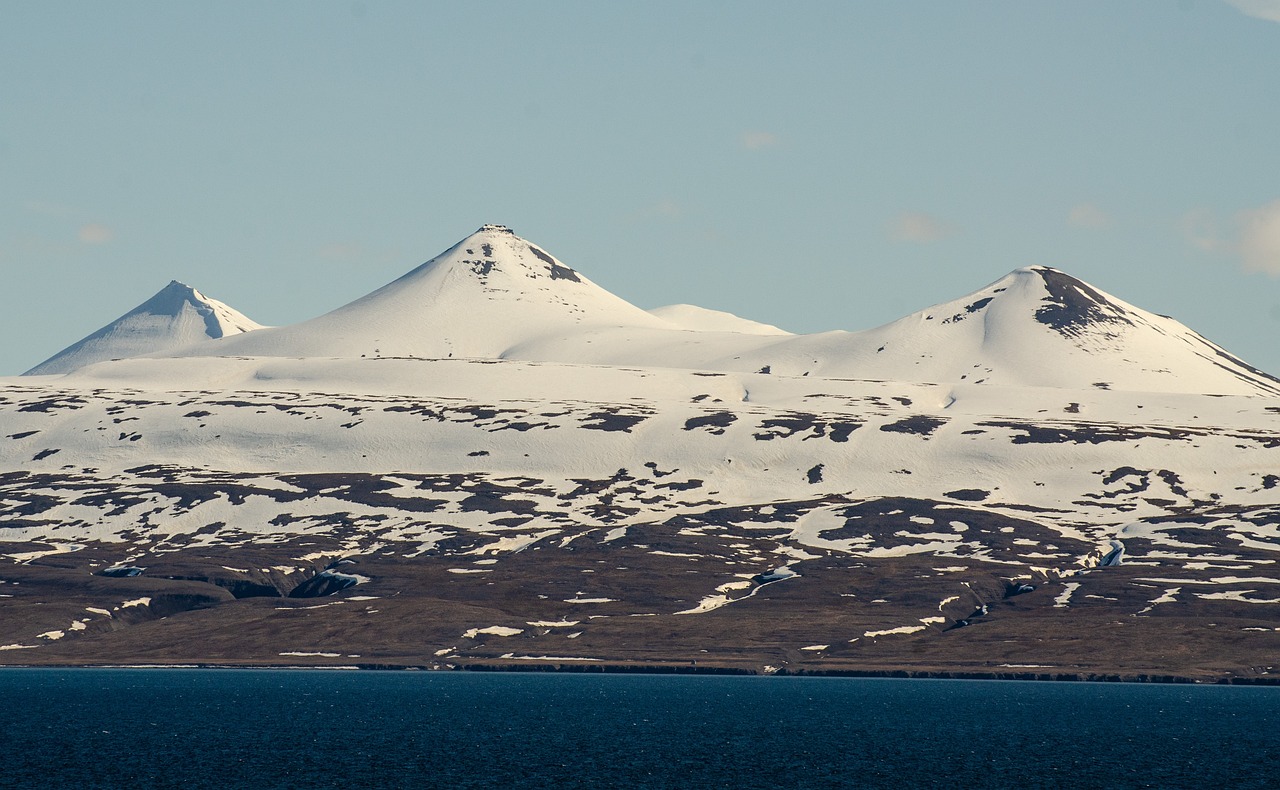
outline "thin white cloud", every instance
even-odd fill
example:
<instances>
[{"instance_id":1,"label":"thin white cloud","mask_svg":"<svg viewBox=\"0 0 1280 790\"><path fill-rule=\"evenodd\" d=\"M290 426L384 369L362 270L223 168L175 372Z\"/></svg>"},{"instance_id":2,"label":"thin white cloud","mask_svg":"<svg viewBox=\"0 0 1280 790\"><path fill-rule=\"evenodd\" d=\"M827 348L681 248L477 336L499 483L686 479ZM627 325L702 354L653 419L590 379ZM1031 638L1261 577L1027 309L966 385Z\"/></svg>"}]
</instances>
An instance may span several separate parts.
<instances>
[{"instance_id":1,"label":"thin white cloud","mask_svg":"<svg viewBox=\"0 0 1280 790\"><path fill-rule=\"evenodd\" d=\"M762 131L745 131L740 137L740 142L743 149L750 150L758 150L778 145L779 139L776 135L770 132Z\"/></svg>"},{"instance_id":2,"label":"thin white cloud","mask_svg":"<svg viewBox=\"0 0 1280 790\"><path fill-rule=\"evenodd\" d=\"M1230 246L1222 237L1217 219L1211 210L1204 208L1196 208L1183 215L1179 221L1179 227L1185 240L1194 247L1206 252L1222 252Z\"/></svg>"},{"instance_id":3,"label":"thin white cloud","mask_svg":"<svg viewBox=\"0 0 1280 790\"><path fill-rule=\"evenodd\" d=\"M1276 200L1257 209L1242 212L1237 216L1240 226L1238 250L1246 270L1262 272L1272 276L1280 276L1280 200Z\"/></svg>"},{"instance_id":4,"label":"thin white cloud","mask_svg":"<svg viewBox=\"0 0 1280 790\"><path fill-rule=\"evenodd\" d=\"M1273 22L1280 22L1280 0L1226 0L1227 3L1245 15L1256 18Z\"/></svg>"},{"instance_id":5,"label":"thin white cloud","mask_svg":"<svg viewBox=\"0 0 1280 790\"><path fill-rule=\"evenodd\" d=\"M653 204L642 207L625 217L626 221L632 223L650 220L655 218L673 220L679 219L685 212L683 207L673 199L664 199Z\"/></svg>"},{"instance_id":6,"label":"thin white cloud","mask_svg":"<svg viewBox=\"0 0 1280 790\"><path fill-rule=\"evenodd\" d=\"M952 225L932 215L920 212L904 212L896 217L890 224L889 231L891 238L898 241L918 243L931 243L955 234L955 229Z\"/></svg>"},{"instance_id":7,"label":"thin white cloud","mask_svg":"<svg viewBox=\"0 0 1280 790\"><path fill-rule=\"evenodd\" d=\"M659 202L648 208L647 213L654 215L672 218L678 217L682 213L681 208L674 200L666 199Z\"/></svg>"},{"instance_id":8,"label":"thin white cloud","mask_svg":"<svg viewBox=\"0 0 1280 790\"><path fill-rule=\"evenodd\" d=\"M1071 208L1068 214L1067 221L1072 226L1081 228L1098 229L1108 226L1111 222L1111 217L1094 203L1082 203Z\"/></svg>"},{"instance_id":9,"label":"thin white cloud","mask_svg":"<svg viewBox=\"0 0 1280 790\"><path fill-rule=\"evenodd\" d=\"M1256 208L1239 212L1235 216L1234 228L1226 231L1211 210L1201 208L1187 213L1181 220L1181 230L1188 243L1206 252L1237 257L1245 271L1263 273L1280 278L1280 198Z\"/></svg>"},{"instance_id":10,"label":"thin white cloud","mask_svg":"<svg viewBox=\"0 0 1280 790\"><path fill-rule=\"evenodd\" d=\"M317 251L319 256L326 259L346 261L359 259L364 256L364 249L358 244L339 242L332 242L321 246Z\"/></svg>"},{"instance_id":11,"label":"thin white cloud","mask_svg":"<svg viewBox=\"0 0 1280 790\"><path fill-rule=\"evenodd\" d=\"M312 253L323 260L332 262L340 267L355 265L365 266L404 262L405 254L399 247L376 247L349 241L332 241L313 248Z\"/></svg>"},{"instance_id":12,"label":"thin white cloud","mask_svg":"<svg viewBox=\"0 0 1280 790\"><path fill-rule=\"evenodd\" d=\"M48 216L54 216L58 217L65 216L75 213L73 209L64 205L41 200L31 200L24 203L24 207L27 211Z\"/></svg>"},{"instance_id":13,"label":"thin white cloud","mask_svg":"<svg viewBox=\"0 0 1280 790\"><path fill-rule=\"evenodd\" d=\"M104 244L110 242L114 237L114 233L111 228L99 223L90 223L80 227L77 234L80 241L86 244Z\"/></svg>"}]
</instances>

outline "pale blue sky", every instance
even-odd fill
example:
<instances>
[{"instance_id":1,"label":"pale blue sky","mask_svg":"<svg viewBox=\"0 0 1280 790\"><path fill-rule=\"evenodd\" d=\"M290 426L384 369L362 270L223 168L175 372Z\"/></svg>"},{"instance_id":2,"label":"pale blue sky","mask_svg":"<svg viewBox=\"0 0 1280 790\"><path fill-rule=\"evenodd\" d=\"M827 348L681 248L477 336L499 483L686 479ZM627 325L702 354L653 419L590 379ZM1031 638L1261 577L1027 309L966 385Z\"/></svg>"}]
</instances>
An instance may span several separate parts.
<instances>
[{"instance_id":1,"label":"pale blue sky","mask_svg":"<svg viewBox=\"0 0 1280 790\"><path fill-rule=\"evenodd\" d=\"M785 8L779 2L506 3L276 2L0 2L0 374L17 374L137 305L176 277L266 324L290 323L322 313L384 284L487 222L505 223L618 295L644 307L687 301L802 331L868 328L969 292L1021 265L1057 266L1142 307L1172 315L1258 366L1280 372L1280 0L813 2Z\"/></svg>"}]
</instances>

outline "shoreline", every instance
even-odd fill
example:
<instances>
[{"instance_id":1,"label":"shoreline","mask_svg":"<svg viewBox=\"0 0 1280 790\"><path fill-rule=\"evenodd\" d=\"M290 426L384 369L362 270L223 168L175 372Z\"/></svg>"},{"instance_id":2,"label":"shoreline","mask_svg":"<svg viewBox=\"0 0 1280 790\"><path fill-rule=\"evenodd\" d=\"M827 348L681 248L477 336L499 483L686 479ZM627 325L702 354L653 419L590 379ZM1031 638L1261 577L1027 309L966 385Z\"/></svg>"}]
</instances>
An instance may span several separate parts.
<instances>
[{"instance_id":1,"label":"shoreline","mask_svg":"<svg viewBox=\"0 0 1280 790\"><path fill-rule=\"evenodd\" d=\"M363 662L350 664L234 664L211 662L165 664L3 664L0 669L120 669L308 671L524 673L638 675L685 675L806 678L868 678L914 680L957 680L1092 683L1121 683L1212 686L1280 686L1280 677L1210 676L1201 677L1161 673L1032 672L987 672L967 670L853 669L810 669L790 671L786 669L768 672L739 667L711 666L546 663L517 665L482 663L443 665L425 665Z\"/></svg>"}]
</instances>

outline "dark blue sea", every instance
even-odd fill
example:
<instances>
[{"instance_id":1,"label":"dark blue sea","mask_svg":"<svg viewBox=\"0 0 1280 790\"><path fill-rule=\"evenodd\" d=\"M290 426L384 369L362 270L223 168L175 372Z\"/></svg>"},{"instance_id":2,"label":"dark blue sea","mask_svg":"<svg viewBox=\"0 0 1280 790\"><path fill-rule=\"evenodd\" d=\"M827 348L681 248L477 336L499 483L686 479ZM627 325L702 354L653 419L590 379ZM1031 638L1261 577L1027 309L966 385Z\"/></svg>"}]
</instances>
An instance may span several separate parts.
<instances>
[{"instance_id":1,"label":"dark blue sea","mask_svg":"<svg viewBox=\"0 0 1280 790\"><path fill-rule=\"evenodd\" d=\"M1280 688L933 680L266 670L120 669L0 669L0 788L606 788L967 788L1280 788Z\"/></svg>"}]
</instances>

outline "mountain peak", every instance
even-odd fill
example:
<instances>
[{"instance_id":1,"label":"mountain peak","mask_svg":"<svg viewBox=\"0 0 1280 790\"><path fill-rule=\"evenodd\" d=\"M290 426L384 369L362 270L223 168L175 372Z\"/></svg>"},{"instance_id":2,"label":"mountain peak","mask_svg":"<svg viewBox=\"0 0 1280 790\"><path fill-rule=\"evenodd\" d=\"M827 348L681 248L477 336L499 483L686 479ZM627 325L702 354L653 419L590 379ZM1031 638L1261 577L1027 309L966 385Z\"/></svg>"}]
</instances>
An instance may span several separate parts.
<instances>
[{"instance_id":1,"label":"mountain peak","mask_svg":"<svg viewBox=\"0 0 1280 790\"><path fill-rule=\"evenodd\" d=\"M581 283L582 279L580 275L537 246L518 236L507 225L485 224L453 248L405 276L410 276L429 267L452 264L461 266L482 279L488 278L493 272L524 276ZM468 256L460 259L451 258L449 254L461 250Z\"/></svg>"},{"instance_id":2,"label":"mountain peak","mask_svg":"<svg viewBox=\"0 0 1280 790\"><path fill-rule=\"evenodd\" d=\"M1054 268L1043 266L1033 266L1014 271L1015 275L1031 275L1037 277L1045 292L1041 305L1034 313L1035 320L1068 338L1078 338L1090 328L1107 327L1134 326L1133 309L1081 280Z\"/></svg>"},{"instance_id":3,"label":"mountain peak","mask_svg":"<svg viewBox=\"0 0 1280 790\"><path fill-rule=\"evenodd\" d=\"M1175 320L1143 310L1058 269L1043 265L1018 268L999 280L963 298L935 306L864 334L880 351L866 367L883 377L1062 387L1104 386L1134 390L1208 392L1223 394L1280 394L1280 381L1238 359Z\"/></svg>"},{"instance_id":4,"label":"mountain peak","mask_svg":"<svg viewBox=\"0 0 1280 790\"><path fill-rule=\"evenodd\" d=\"M173 280L152 297L119 318L56 354L28 371L23 375L45 375L66 373L96 362L174 350L196 343L257 330L263 327L226 304L206 296L196 289L177 280Z\"/></svg>"}]
</instances>

